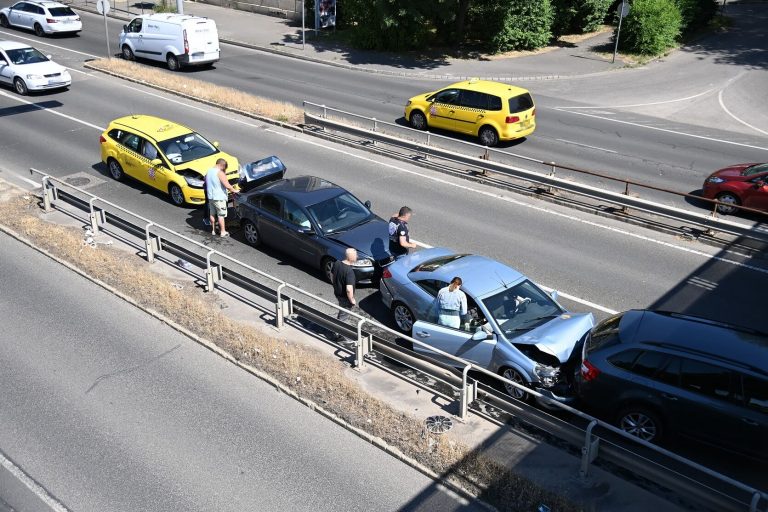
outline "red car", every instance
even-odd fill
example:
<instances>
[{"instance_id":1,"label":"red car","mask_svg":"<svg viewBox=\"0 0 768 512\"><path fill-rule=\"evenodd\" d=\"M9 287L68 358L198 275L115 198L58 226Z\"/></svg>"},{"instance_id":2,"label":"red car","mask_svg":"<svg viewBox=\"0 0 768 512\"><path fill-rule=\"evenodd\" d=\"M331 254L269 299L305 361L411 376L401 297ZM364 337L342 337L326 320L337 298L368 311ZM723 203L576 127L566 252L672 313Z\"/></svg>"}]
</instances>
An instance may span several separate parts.
<instances>
[{"instance_id":1,"label":"red car","mask_svg":"<svg viewBox=\"0 0 768 512\"><path fill-rule=\"evenodd\" d=\"M735 213L739 206L768 211L768 163L747 163L733 165L714 172L706 179L703 185L703 197L710 199L715 199L725 204L718 205L717 210L723 214Z\"/></svg>"}]
</instances>

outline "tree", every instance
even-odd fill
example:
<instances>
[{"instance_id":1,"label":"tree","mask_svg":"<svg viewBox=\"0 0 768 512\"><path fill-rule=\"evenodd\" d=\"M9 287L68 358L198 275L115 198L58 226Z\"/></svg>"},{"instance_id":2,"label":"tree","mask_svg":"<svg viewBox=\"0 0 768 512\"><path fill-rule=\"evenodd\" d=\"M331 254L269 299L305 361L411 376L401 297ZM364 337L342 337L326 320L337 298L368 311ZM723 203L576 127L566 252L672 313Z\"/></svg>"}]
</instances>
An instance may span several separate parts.
<instances>
[{"instance_id":1,"label":"tree","mask_svg":"<svg viewBox=\"0 0 768 512\"><path fill-rule=\"evenodd\" d=\"M619 44L621 48L630 52L647 55L657 55L662 53L674 46L681 31L681 14L674 0L634 0L629 14L623 22Z\"/></svg>"},{"instance_id":2,"label":"tree","mask_svg":"<svg viewBox=\"0 0 768 512\"><path fill-rule=\"evenodd\" d=\"M498 18L501 22L501 28L491 37L490 46L493 51L498 52L513 50L530 50L542 47L549 43L552 37L551 27L553 20L553 11L549 0L507 0L504 6L497 9Z\"/></svg>"},{"instance_id":3,"label":"tree","mask_svg":"<svg viewBox=\"0 0 768 512\"><path fill-rule=\"evenodd\" d=\"M554 12L554 17L552 30L555 35L582 33L596 31L605 20L608 10L611 5L612 0L553 0L552 5Z\"/></svg>"}]
</instances>

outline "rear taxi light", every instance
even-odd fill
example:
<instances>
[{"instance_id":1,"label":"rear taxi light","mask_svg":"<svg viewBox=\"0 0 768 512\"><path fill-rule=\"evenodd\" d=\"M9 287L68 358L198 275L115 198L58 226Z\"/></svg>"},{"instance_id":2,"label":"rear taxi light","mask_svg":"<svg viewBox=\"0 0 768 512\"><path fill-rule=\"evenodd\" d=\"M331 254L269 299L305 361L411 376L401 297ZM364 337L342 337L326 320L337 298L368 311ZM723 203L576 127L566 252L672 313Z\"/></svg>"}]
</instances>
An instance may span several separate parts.
<instances>
[{"instance_id":1,"label":"rear taxi light","mask_svg":"<svg viewBox=\"0 0 768 512\"><path fill-rule=\"evenodd\" d=\"M509 124L518 123L520 120L519 116L507 116L505 120L506 123Z\"/></svg>"},{"instance_id":2,"label":"rear taxi light","mask_svg":"<svg viewBox=\"0 0 768 512\"><path fill-rule=\"evenodd\" d=\"M187 32L185 28L183 31L184 49L184 53L187 54L189 53L189 45L187 37Z\"/></svg>"},{"instance_id":3,"label":"rear taxi light","mask_svg":"<svg viewBox=\"0 0 768 512\"><path fill-rule=\"evenodd\" d=\"M392 278L392 276L391 272L387 269L385 268L382 273L382 278Z\"/></svg>"},{"instance_id":4,"label":"rear taxi light","mask_svg":"<svg viewBox=\"0 0 768 512\"><path fill-rule=\"evenodd\" d=\"M103 144L103 143L107 142L106 138L102 135L100 135L99 140L99 142Z\"/></svg>"},{"instance_id":5,"label":"rear taxi light","mask_svg":"<svg viewBox=\"0 0 768 512\"><path fill-rule=\"evenodd\" d=\"M600 371L586 359L582 361L580 372L585 381L590 382L596 378L600 373Z\"/></svg>"},{"instance_id":6,"label":"rear taxi light","mask_svg":"<svg viewBox=\"0 0 768 512\"><path fill-rule=\"evenodd\" d=\"M50 18L46 18L46 22L50 24L52 23L56 23L57 21L57 20Z\"/></svg>"},{"instance_id":7,"label":"rear taxi light","mask_svg":"<svg viewBox=\"0 0 768 512\"><path fill-rule=\"evenodd\" d=\"M534 108L532 113L532 117L535 117L536 113L536 109Z\"/></svg>"}]
</instances>

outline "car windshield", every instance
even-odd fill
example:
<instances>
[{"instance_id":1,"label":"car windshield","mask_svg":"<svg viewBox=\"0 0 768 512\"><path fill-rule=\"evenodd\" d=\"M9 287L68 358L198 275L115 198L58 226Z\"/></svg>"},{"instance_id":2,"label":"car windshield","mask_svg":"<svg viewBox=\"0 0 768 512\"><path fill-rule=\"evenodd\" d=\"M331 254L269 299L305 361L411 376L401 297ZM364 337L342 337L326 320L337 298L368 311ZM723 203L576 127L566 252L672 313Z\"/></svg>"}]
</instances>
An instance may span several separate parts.
<instances>
[{"instance_id":1,"label":"car windshield","mask_svg":"<svg viewBox=\"0 0 768 512\"><path fill-rule=\"evenodd\" d=\"M764 164L759 164L746 168L743 172L743 176L749 176L761 173L768 172L768 163L762 163Z\"/></svg>"},{"instance_id":2,"label":"car windshield","mask_svg":"<svg viewBox=\"0 0 768 512\"><path fill-rule=\"evenodd\" d=\"M194 132L188 134L159 142L159 148L169 161L173 164L183 164L198 159L207 157L218 152L217 148L207 140L199 134Z\"/></svg>"},{"instance_id":3,"label":"car windshield","mask_svg":"<svg viewBox=\"0 0 768 512\"><path fill-rule=\"evenodd\" d=\"M49 11L52 16L55 17L76 16L75 12L69 7L55 7L53 8L49 8Z\"/></svg>"},{"instance_id":4,"label":"car windshield","mask_svg":"<svg viewBox=\"0 0 768 512\"><path fill-rule=\"evenodd\" d=\"M47 62L48 58L36 49L29 47L25 48L13 49L6 51L9 58L12 64L20 65Z\"/></svg>"},{"instance_id":5,"label":"car windshield","mask_svg":"<svg viewBox=\"0 0 768 512\"><path fill-rule=\"evenodd\" d=\"M311 206L307 207L307 209L318 225L323 232L328 234L347 230L368 220L373 215L361 202L348 192L344 193Z\"/></svg>"},{"instance_id":6,"label":"car windshield","mask_svg":"<svg viewBox=\"0 0 768 512\"><path fill-rule=\"evenodd\" d=\"M505 334L510 334L530 330L565 312L551 297L531 282L527 280L515 286L482 300L483 304Z\"/></svg>"}]
</instances>

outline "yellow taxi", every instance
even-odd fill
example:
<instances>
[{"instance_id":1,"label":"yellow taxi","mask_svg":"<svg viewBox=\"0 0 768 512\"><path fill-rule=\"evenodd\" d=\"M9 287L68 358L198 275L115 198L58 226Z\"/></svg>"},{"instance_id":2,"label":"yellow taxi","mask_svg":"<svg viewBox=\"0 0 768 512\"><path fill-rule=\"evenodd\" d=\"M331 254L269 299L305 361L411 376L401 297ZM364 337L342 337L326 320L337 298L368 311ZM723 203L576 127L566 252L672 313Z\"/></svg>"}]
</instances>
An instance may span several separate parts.
<instances>
[{"instance_id":1,"label":"yellow taxi","mask_svg":"<svg viewBox=\"0 0 768 512\"><path fill-rule=\"evenodd\" d=\"M239 163L235 157L219 150L217 142L211 143L201 135L180 124L149 115L132 115L113 120L100 137L101 157L111 176L118 181L128 176L168 194L172 203L179 206L187 204L198 205L205 203L204 180L206 172L213 167L219 158L224 158L228 164L227 177L236 189L239 178Z\"/></svg>"},{"instance_id":2,"label":"yellow taxi","mask_svg":"<svg viewBox=\"0 0 768 512\"><path fill-rule=\"evenodd\" d=\"M535 104L528 90L512 85L490 81L472 79L452 84L443 89L414 96L407 101L405 109L405 117L412 127L421 130L435 128L457 132L478 137L482 145L495 146L501 141L508 141L528 136L535 131Z\"/></svg>"}]
</instances>

